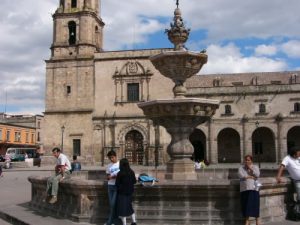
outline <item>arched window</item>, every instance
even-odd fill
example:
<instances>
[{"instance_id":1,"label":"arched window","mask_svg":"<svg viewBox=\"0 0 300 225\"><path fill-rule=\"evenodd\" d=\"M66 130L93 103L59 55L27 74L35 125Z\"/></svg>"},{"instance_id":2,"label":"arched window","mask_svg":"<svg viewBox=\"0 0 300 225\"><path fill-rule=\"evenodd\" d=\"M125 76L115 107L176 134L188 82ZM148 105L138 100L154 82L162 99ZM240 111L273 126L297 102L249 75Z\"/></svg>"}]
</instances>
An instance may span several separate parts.
<instances>
[{"instance_id":1,"label":"arched window","mask_svg":"<svg viewBox=\"0 0 300 225\"><path fill-rule=\"evenodd\" d=\"M294 112L300 112L300 103L299 102L295 102L297 103L294 103Z\"/></svg>"},{"instance_id":2,"label":"arched window","mask_svg":"<svg viewBox=\"0 0 300 225\"><path fill-rule=\"evenodd\" d=\"M225 105L225 114L232 114L232 112L231 105Z\"/></svg>"},{"instance_id":3,"label":"arched window","mask_svg":"<svg viewBox=\"0 0 300 225\"><path fill-rule=\"evenodd\" d=\"M71 8L77 8L77 0L72 0L71 3Z\"/></svg>"},{"instance_id":4,"label":"arched window","mask_svg":"<svg viewBox=\"0 0 300 225\"><path fill-rule=\"evenodd\" d=\"M76 23L74 21L70 21L68 24L69 32L69 44L72 45L76 44Z\"/></svg>"},{"instance_id":5,"label":"arched window","mask_svg":"<svg viewBox=\"0 0 300 225\"><path fill-rule=\"evenodd\" d=\"M265 104L259 104L259 113L266 113L266 108Z\"/></svg>"}]
</instances>

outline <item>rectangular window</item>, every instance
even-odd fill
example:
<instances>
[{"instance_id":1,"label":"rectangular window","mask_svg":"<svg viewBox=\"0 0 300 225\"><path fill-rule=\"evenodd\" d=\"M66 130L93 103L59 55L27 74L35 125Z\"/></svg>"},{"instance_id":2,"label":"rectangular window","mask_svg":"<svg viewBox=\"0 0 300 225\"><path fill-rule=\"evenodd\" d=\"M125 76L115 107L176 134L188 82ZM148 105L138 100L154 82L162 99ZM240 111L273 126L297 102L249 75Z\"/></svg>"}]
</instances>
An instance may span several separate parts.
<instances>
[{"instance_id":1,"label":"rectangular window","mask_svg":"<svg viewBox=\"0 0 300 225\"><path fill-rule=\"evenodd\" d=\"M10 141L10 133L9 129L6 133L6 139L9 143Z\"/></svg>"},{"instance_id":2,"label":"rectangular window","mask_svg":"<svg viewBox=\"0 0 300 225\"><path fill-rule=\"evenodd\" d=\"M231 106L232 105L225 105L225 114L231 114L232 113Z\"/></svg>"},{"instance_id":3,"label":"rectangular window","mask_svg":"<svg viewBox=\"0 0 300 225\"><path fill-rule=\"evenodd\" d=\"M139 101L139 84L137 83L129 83L131 84L127 84L127 101L131 102L135 102Z\"/></svg>"},{"instance_id":4,"label":"rectangular window","mask_svg":"<svg viewBox=\"0 0 300 225\"><path fill-rule=\"evenodd\" d=\"M30 134L26 133L26 141L25 139L26 143L29 143L29 135Z\"/></svg>"},{"instance_id":5,"label":"rectangular window","mask_svg":"<svg viewBox=\"0 0 300 225\"><path fill-rule=\"evenodd\" d=\"M73 155L81 156L79 155L81 155L81 140L79 139L73 139Z\"/></svg>"},{"instance_id":6,"label":"rectangular window","mask_svg":"<svg viewBox=\"0 0 300 225\"><path fill-rule=\"evenodd\" d=\"M2 137L2 130L0 128L0 140L1 142L3 138Z\"/></svg>"},{"instance_id":7,"label":"rectangular window","mask_svg":"<svg viewBox=\"0 0 300 225\"><path fill-rule=\"evenodd\" d=\"M40 132L38 132L37 135L37 141L40 142Z\"/></svg>"},{"instance_id":8,"label":"rectangular window","mask_svg":"<svg viewBox=\"0 0 300 225\"><path fill-rule=\"evenodd\" d=\"M259 104L259 113L266 113L266 105L264 104Z\"/></svg>"},{"instance_id":9,"label":"rectangular window","mask_svg":"<svg viewBox=\"0 0 300 225\"><path fill-rule=\"evenodd\" d=\"M71 6L72 8L76 8L77 6L77 0L72 0L71 2Z\"/></svg>"},{"instance_id":10,"label":"rectangular window","mask_svg":"<svg viewBox=\"0 0 300 225\"><path fill-rule=\"evenodd\" d=\"M71 86L67 86L67 94L71 94Z\"/></svg>"},{"instance_id":11,"label":"rectangular window","mask_svg":"<svg viewBox=\"0 0 300 225\"><path fill-rule=\"evenodd\" d=\"M15 131L15 140L13 141L17 142L21 142L21 132L17 131L16 133Z\"/></svg>"},{"instance_id":12,"label":"rectangular window","mask_svg":"<svg viewBox=\"0 0 300 225\"><path fill-rule=\"evenodd\" d=\"M34 134L31 134L31 143L35 143L34 138Z\"/></svg>"}]
</instances>

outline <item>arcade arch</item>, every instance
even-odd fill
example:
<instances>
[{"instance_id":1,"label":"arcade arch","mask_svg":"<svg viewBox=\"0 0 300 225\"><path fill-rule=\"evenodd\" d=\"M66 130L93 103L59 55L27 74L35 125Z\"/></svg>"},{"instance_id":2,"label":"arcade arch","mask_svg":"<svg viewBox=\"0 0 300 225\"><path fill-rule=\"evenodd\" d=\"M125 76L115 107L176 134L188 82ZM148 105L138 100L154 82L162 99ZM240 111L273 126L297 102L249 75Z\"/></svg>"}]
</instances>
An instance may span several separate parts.
<instances>
[{"instance_id":1,"label":"arcade arch","mask_svg":"<svg viewBox=\"0 0 300 225\"><path fill-rule=\"evenodd\" d=\"M240 136L238 132L235 129L231 128L225 128L219 132L217 139L218 145L218 162L221 163L240 163L241 158L240 141Z\"/></svg>"},{"instance_id":2,"label":"arcade arch","mask_svg":"<svg viewBox=\"0 0 300 225\"><path fill-rule=\"evenodd\" d=\"M252 135L252 154L255 162L276 162L276 158L275 139L274 134L271 129L270 129L266 127L260 127L256 129L255 129Z\"/></svg>"},{"instance_id":3,"label":"arcade arch","mask_svg":"<svg viewBox=\"0 0 300 225\"><path fill-rule=\"evenodd\" d=\"M192 134L191 134L189 138L194 148L194 154L193 154L195 162L196 161L201 161L205 159L207 159L206 156L206 136L203 131L199 129L195 129Z\"/></svg>"},{"instance_id":4,"label":"arcade arch","mask_svg":"<svg viewBox=\"0 0 300 225\"><path fill-rule=\"evenodd\" d=\"M292 147L296 146L300 146L300 126L295 126L293 127L288 131L287 136L287 150L289 151Z\"/></svg>"}]
</instances>

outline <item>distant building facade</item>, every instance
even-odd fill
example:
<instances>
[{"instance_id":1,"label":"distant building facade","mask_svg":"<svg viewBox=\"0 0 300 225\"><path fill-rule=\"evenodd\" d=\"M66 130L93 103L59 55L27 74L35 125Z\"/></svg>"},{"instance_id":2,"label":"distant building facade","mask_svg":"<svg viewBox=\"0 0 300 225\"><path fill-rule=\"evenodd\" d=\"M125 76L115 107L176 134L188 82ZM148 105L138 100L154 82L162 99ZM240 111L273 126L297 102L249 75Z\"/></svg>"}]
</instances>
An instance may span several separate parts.
<instances>
[{"instance_id":1,"label":"distant building facade","mask_svg":"<svg viewBox=\"0 0 300 225\"><path fill-rule=\"evenodd\" d=\"M51 154L52 147L63 145L63 150L67 155L79 155L82 161L90 163L98 162L105 163L106 153L111 149L115 149L120 157L127 157L132 164L146 165L163 164L169 159L166 150L171 138L164 128L154 126L151 120L145 118L142 111L137 107L137 103L154 99L173 98L172 90L173 86L172 82L160 74L153 66L148 57L170 49L157 49L107 52L103 50L102 38L104 24L99 14L99 0L63 0L53 15L54 25L54 32L50 59L46 61L46 95L45 126L43 142L46 153ZM292 72L233 74L196 76L188 80L186 84L188 90L187 97L219 99L221 103L220 107L215 116L209 121L199 126L190 137L195 149L194 157L198 159L206 159L213 163L238 163L242 161L244 155L253 154L259 160L263 162L279 162L287 152L290 146L300 144L297 138L300 134L300 86L299 71Z\"/></svg>"},{"instance_id":2,"label":"distant building facade","mask_svg":"<svg viewBox=\"0 0 300 225\"><path fill-rule=\"evenodd\" d=\"M4 113L0 113L0 121L1 123L16 127L28 128L32 128L35 129L34 136L34 146L39 149L39 153L43 154L43 146L42 139L43 133L44 127L43 129L44 123L44 116L42 115L12 115Z\"/></svg>"},{"instance_id":3,"label":"distant building facade","mask_svg":"<svg viewBox=\"0 0 300 225\"><path fill-rule=\"evenodd\" d=\"M0 155L5 155L7 148L12 147L35 147L37 146L36 139L36 133L35 128L18 125L14 125L0 122Z\"/></svg>"}]
</instances>

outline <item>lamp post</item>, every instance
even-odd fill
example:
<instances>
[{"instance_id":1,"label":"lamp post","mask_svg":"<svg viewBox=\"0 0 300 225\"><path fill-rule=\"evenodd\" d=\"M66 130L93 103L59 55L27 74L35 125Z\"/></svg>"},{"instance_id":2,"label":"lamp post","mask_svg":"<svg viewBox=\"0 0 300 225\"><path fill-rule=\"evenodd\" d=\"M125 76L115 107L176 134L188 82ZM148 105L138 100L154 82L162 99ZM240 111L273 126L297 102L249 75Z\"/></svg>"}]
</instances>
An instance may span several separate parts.
<instances>
[{"instance_id":1,"label":"lamp post","mask_svg":"<svg viewBox=\"0 0 300 225\"><path fill-rule=\"evenodd\" d=\"M261 168L261 161L260 157L261 151L261 142L257 142L259 143L255 145L255 151L257 151L258 159L259 168ZM259 121L256 121L255 124L256 128L260 127L259 126Z\"/></svg>"},{"instance_id":2,"label":"lamp post","mask_svg":"<svg viewBox=\"0 0 300 225\"><path fill-rule=\"evenodd\" d=\"M65 128L64 124L61 128L61 150L63 153L63 149L64 145L63 147L64 143L64 132Z\"/></svg>"}]
</instances>

